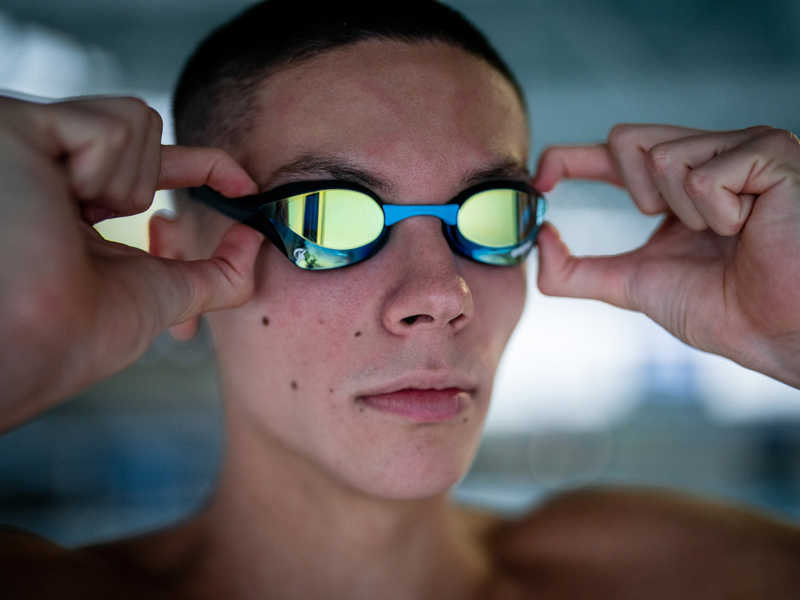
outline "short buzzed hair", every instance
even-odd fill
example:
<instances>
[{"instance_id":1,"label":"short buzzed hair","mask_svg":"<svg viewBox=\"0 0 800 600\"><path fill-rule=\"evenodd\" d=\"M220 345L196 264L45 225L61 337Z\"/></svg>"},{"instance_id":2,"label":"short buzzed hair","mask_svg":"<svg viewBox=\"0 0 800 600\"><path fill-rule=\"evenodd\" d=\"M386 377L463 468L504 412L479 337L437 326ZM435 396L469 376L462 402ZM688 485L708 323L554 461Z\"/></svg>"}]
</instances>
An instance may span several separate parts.
<instances>
[{"instance_id":1,"label":"short buzzed hair","mask_svg":"<svg viewBox=\"0 0 800 600\"><path fill-rule=\"evenodd\" d=\"M252 115L257 111L257 90L262 81L276 71L331 50L371 39L414 42L438 41L460 48L484 60L510 82L524 107L524 97L520 86L508 67L484 36L458 12L433 0L267 0L256 5L211 34L199 47L188 62L179 81L172 106L177 144L199 146L224 146L233 143L248 130Z\"/></svg>"}]
</instances>

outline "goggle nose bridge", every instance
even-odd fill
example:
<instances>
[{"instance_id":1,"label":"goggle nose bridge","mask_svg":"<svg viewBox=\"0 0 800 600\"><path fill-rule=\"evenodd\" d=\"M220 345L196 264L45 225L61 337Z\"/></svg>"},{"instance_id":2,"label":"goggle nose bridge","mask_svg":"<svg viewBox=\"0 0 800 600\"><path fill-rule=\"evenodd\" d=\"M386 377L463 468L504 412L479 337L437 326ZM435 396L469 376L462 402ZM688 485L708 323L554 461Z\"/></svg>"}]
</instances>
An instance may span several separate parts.
<instances>
[{"instance_id":1,"label":"goggle nose bridge","mask_svg":"<svg viewBox=\"0 0 800 600\"><path fill-rule=\"evenodd\" d=\"M402 220L415 216L433 216L439 218L445 223L452 226L456 225L459 211L459 205L455 204L435 205L389 205L385 204L382 206L385 217L385 227L393 225Z\"/></svg>"}]
</instances>

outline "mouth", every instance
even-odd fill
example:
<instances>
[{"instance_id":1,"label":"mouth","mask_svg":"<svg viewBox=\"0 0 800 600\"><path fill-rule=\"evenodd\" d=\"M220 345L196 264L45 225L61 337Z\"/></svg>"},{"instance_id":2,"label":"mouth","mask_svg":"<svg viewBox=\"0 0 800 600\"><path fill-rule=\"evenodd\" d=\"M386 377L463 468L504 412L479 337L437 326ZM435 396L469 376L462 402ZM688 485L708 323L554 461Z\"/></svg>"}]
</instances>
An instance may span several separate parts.
<instances>
[{"instance_id":1,"label":"mouth","mask_svg":"<svg viewBox=\"0 0 800 600\"><path fill-rule=\"evenodd\" d=\"M417 422L430 423L447 421L457 417L467 410L471 402L471 393L467 390L456 387L451 387L444 389L418 389L408 388L390 392L363 396L358 397L357 402L364 406L382 412L404 417Z\"/></svg>"}]
</instances>

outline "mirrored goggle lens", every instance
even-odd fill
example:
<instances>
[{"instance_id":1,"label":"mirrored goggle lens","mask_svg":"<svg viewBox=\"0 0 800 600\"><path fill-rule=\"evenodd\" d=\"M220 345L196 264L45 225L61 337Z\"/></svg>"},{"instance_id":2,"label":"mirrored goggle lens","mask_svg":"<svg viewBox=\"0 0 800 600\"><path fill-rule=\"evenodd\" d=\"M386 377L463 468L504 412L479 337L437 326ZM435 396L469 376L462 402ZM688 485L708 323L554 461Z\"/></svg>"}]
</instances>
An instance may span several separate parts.
<instances>
[{"instance_id":1,"label":"mirrored goggle lens","mask_svg":"<svg viewBox=\"0 0 800 600\"><path fill-rule=\"evenodd\" d=\"M306 240L325 248L340 250L349 250L368 245L381 235L384 225L384 214L378 203L368 195L354 190L331 189L296 195L264 206L261 210L270 218L284 225Z\"/></svg>"},{"instance_id":2,"label":"mirrored goggle lens","mask_svg":"<svg viewBox=\"0 0 800 600\"><path fill-rule=\"evenodd\" d=\"M527 238L536 226L537 204L537 196L526 192L509 189L493 189L478 193L471 197L462 205L458 215L458 228L462 236L472 243L491 248L498 248L516 245Z\"/></svg>"}]
</instances>

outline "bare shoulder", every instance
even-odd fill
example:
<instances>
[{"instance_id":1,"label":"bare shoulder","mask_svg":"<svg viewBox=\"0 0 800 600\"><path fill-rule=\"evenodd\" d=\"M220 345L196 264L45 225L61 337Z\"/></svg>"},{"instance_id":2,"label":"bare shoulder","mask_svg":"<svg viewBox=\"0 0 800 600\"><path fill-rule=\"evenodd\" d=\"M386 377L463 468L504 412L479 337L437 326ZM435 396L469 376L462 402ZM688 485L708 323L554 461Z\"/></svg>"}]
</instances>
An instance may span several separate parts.
<instances>
[{"instance_id":1,"label":"bare shoulder","mask_svg":"<svg viewBox=\"0 0 800 600\"><path fill-rule=\"evenodd\" d=\"M202 529L199 518L166 529L131 538L124 539L91 547L87 550L140 579L157 581L163 589L177 590L184 575L193 568L202 550Z\"/></svg>"},{"instance_id":2,"label":"bare shoulder","mask_svg":"<svg viewBox=\"0 0 800 600\"><path fill-rule=\"evenodd\" d=\"M542 598L645 598L652 600L663 598L706 599L745 598L797 599L800 594L800 528L739 507L714 503L670 492L614 489L590 489L571 492L552 499L527 516L497 528L491 542L498 569L522 584L530 594Z\"/></svg>"},{"instance_id":3,"label":"bare shoulder","mask_svg":"<svg viewBox=\"0 0 800 600\"><path fill-rule=\"evenodd\" d=\"M99 555L89 550L74 550L66 549L39 536L21 530L0 526L0 594L4 600L19 600L28 599L45 600L50 599L69 600L74 598L84 600L115 598L122 599L159 599L165 597L158 594L153 587L138 579Z\"/></svg>"}]
</instances>

